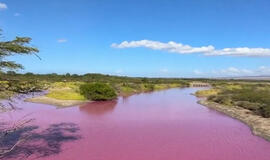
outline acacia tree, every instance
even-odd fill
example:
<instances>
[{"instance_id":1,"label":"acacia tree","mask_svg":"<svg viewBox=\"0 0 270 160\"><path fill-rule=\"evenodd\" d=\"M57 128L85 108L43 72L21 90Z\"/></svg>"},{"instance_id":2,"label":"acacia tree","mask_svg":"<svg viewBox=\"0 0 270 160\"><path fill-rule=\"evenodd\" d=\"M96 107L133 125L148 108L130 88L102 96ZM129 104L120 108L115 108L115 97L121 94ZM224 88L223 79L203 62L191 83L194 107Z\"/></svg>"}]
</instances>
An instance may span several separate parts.
<instances>
[{"instance_id":1,"label":"acacia tree","mask_svg":"<svg viewBox=\"0 0 270 160\"><path fill-rule=\"evenodd\" d=\"M28 37L17 37L13 40L9 41L1 41L0 39L0 70L7 69L23 69L23 66L13 61L9 61L5 59L8 57L14 55L32 55L30 54L36 55L39 59L40 57L36 54L40 51L37 48L29 46L28 45L31 41L32 39ZM0 36L2 36L1 32L3 31L0 28Z\"/></svg>"},{"instance_id":2,"label":"acacia tree","mask_svg":"<svg viewBox=\"0 0 270 160\"><path fill-rule=\"evenodd\" d=\"M29 46L30 41L31 43L31 38L27 37L17 37L13 40L9 41L1 41L1 38L0 41L0 73L1 75L1 71L6 70L23 69L23 66L13 61L10 61L6 59L7 57L15 55L36 55L39 59L40 57L36 54L40 51L37 48ZM27 123L31 121L32 120L22 120L17 122L16 121L15 125L7 126L4 124L9 124L8 122L6 123L2 121L0 125L0 142L5 140L7 136L13 133L17 130L21 128ZM7 146L1 143L0 148L0 158L4 156L6 154L10 152L18 145L23 141L25 140L25 136L23 139L23 137L19 139L18 140L15 144ZM1 113L1 108L5 108L5 106L3 106L0 102L0 111ZM11 111L15 109L10 102L11 106ZM1 32L3 31L0 28L0 36L2 36ZM10 110L2 109L2 111L10 111Z\"/></svg>"},{"instance_id":3,"label":"acacia tree","mask_svg":"<svg viewBox=\"0 0 270 160\"><path fill-rule=\"evenodd\" d=\"M2 35L2 31L0 28L0 81L1 79L1 71L6 70L23 69L23 66L13 61L10 61L6 59L7 57L15 55L34 55L38 57L40 60L40 57L36 54L40 51L37 48L29 46L29 42L30 43L32 39L28 37L17 37L13 40L7 41L1 41ZM0 102L0 110L2 106L3 107ZM0 90L1 92L1 89L5 89L4 88L0 88Z\"/></svg>"}]
</instances>

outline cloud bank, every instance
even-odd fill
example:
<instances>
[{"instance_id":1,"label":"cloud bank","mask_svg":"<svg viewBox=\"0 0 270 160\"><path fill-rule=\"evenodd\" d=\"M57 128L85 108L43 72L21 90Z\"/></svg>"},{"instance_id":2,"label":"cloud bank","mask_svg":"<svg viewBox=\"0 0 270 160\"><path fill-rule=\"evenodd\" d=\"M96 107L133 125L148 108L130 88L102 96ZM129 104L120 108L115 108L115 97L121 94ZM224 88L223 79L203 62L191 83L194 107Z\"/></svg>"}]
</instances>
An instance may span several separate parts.
<instances>
[{"instance_id":1,"label":"cloud bank","mask_svg":"<svg viewBox=\"0 0 270 160\"><path fill-rule=\"evenodd\" d=\"M210 72L203 72L198 70L194 70L193 73L198 76L210 76L217 77L238 76L269 76L270 74L270 67L262 66L255 69L247 69L231 67L225 69L215 70L214 70Z\"/></svg>"},{"instance_id":2,"label":"cloud bank","mask_svg":"<svg viewBox=\"0 0 270 160\"><path fill-rule=\"evenodd\" d=\"M0 1L0 10L4 10L8 8L6 4L5 3L1 3Z\"/></svg>"},{"instance_id":3,"label":"cloud bank","mask_svg":"<svg viewBox=\"0 0 270 160\"><path fill-rule=\"evenodd\" d=\"M251 48L245 47L233 48L215 49L215 47L211 45L198 47L194 47L189 45L186 45L181 43L177 43L172 41L165 43L157 41L147 40L140 40L138 41L133 41L127 42L129 41L124 41L120 44L114 43L110 46L113 48L117 48L121 49L128 48L136 48L140 47L147 48L155 50L160 50L170 52L170 53L187 54L199 53L208 56L251 56L262 57L266 57L270 56L270 48Z\"/></svg>"}]
</instances>

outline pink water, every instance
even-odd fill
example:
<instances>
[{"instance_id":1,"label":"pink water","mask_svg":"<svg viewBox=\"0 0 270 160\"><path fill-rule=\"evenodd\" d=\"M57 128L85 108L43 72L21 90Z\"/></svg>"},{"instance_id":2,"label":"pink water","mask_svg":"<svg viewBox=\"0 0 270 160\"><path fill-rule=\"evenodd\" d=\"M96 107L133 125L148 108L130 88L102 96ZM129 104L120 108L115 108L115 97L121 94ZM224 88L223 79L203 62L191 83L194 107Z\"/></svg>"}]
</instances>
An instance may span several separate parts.
<instances>
[{"instance_id":1,"label":"pink water","mask_svg":"<svg viewBox=\"0 0 270 160\"><path fill-rule=\"evenodd\" d=\"M135 95L127 98L120 98L116 101L90 103L79 107L74 107L63 109L56 109L52 106L39 104L27 103L22 103L23 110L8 116L14 118L30 113L32 114L28 116L36 119L32 124L40 127L34 131L43 133L42 142L38 142L38 138L33 143L50 144L49 149L52 145L57 151L43 155L39 152L43 151L34 151L28 154L26 159L57 160L270 160L270 143L259 137L253 135L248 127L242 123L236 120L215 111L209 109L196 103L198 99L194 95L190 95L198 89L194 88L188 88L184 89L173 89L162 91ZM79 126L72 132L65 133L78 138L76 138L65 141L57 131L56 134L51 135L52 130L46 130L50 124L58 124L64 122L68 122ZM21 154L16 154L15 158L20 159ZM53 143L54 139L59 143ZM65 126L72 128L73 126Z\"/></svg>"}]
</instances>

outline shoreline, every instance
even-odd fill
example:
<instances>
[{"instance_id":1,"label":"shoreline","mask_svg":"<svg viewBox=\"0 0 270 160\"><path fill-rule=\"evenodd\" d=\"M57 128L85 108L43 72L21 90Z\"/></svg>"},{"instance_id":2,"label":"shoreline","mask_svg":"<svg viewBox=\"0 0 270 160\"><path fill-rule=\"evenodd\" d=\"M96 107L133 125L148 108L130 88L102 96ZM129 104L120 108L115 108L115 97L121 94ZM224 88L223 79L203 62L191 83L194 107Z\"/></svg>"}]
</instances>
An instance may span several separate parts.
<instances>
[{"instance_id":1,"label":"shoreline","mask_svg":"<svg viewBox=\"0 0 270 160\"><path fill-rule=\"evenodd\" d=\"M65 100L57 99L45 96L47 95L45 94L40 96L25 99L26 102L37 103L52 105L57 107L58 108L62 108L71 107L75 106L80 105L91 102L95 102L96 101L86 100ZM147 93L158 91L166 90L169 89L173 89L171 88L166 88L162 89L150 91L136 92L127 93L125 95L124 93L120 93L116 96L119 97L127 97L138 94ZM177 88L185 88L183 87L174 87ZM48 91L45 92L49 93Z\"/></svg>"},{"instance_id":2,"label":"shoreline","mask_svg":"<svg viewBox=\"0 0 270 160\"><path fill-rule=\"evenodd\" d=\"M251 130L253 135L259 136L268 141L270 141L270 118L266 118L256 115L251 111L240 107L234 106L233 107L229 106L222 105L217 103L208 101L206 99L202 99L197 102L198 103L206 107L213 109L226 115L230 117L238 120L247 125Z\"/></svg>"},{"instance_id":3,"label":"shoreline","mask_svg":"<svg viewBox=\"0 0 270 160\"><path fill-rule=\"evenodd\" d=\"M25 99L26 102L36 103L52 105L57 107L58 108L62 108L75 106L90 102L92 101L71 100L61 100L48 97L47 98L44 94L43 96L34 97L34 98Z\"/></svg>"},{"instance_id":4,"label":"shoreline","mask_svg":"<svg viewBox=\"0 0 270 160\"><path fill-rule=\"evenodd\" d=\"M268 141L270 141L270 118L265 118L258 115L255 115L252 111L236 106L227 106L213 102L209 101L205 98L198 100L197 103L202 105L211 109L213 109L226 115L230 117L238 120L247 125L251 130L253 134L254 135L259 136L263 138ZM52 105L58 108L62 108L75 106L85 104L83 103L93 102L93 101L71 100L60 100L44 96L44 92L40 95L26 98L24 101L34 103L38 103ZM139 93L134 93L129 95L128 96L134 95ZM140 93L145 93L146 92L142 92Z\"/></svg>"}]
</instances>

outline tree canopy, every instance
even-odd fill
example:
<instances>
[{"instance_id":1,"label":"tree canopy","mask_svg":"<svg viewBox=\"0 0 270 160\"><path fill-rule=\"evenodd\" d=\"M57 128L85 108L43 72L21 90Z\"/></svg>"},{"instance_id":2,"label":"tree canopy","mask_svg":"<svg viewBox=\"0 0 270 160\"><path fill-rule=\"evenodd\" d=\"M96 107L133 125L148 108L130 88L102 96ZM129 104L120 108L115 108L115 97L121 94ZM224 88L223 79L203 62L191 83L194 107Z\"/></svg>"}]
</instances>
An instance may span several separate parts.
<instances>
[{"instance_id":1,"label":"tree canopy","mask_svg":"<svg viewBox=\"0 0 270 160\"><path fill-rule=\"evenodd\" d=\"M17 37L13 40L9 41L4 41L0 40L0 71L4 69L23 69L23 66L13 61L6 60L7 57L14 55L29 55L33 54L40 58L36 53L40 52L39 51L38 49L34 47L28 46L30 43L32 39L28 37ZM2 31L0 28L0 36L2 35Z\"/></svg>"}]
</instances>

